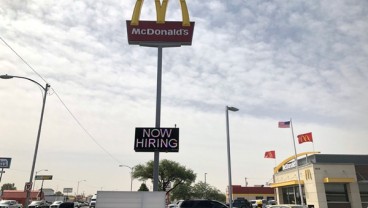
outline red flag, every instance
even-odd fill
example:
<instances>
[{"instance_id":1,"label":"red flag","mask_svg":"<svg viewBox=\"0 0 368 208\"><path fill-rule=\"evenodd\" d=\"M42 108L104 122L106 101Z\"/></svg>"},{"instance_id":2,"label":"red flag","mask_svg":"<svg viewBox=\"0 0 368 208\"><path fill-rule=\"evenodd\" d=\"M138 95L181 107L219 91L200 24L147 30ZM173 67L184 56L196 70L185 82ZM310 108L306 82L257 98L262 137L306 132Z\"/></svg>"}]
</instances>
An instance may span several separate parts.
<instances>
[{"instance_id":1,"label":"red flag","mask_svg":"<svg viewBox=\"0 0 368 208\"><path fill-rule=\"evenodd\" d=\"M281 128L290 128L290 121L282 121L278 122L278 127Z\"/></svg>"},{"instance_id":2,"label":"red flag","mask_svg":"<svg viewBox=\"0 0 368 208\"><path fill-rule=\"evenodd\" d=\"M273 150L271 151L269 151L265 152L264 158L271 158L275 159L276 158L275 151Z\"/></svg>"},{"instance_id":3,"label":"red flag","mask_svg":"<svg viewBox=\"0 0 368 208\"><path fill-rule=\"evenodd\" d=\"M302 134L297 136L298 138L299 145L300 144L306 142L313 142L312 132L310 132L308 133Z\"/></svg>"}]
</instances>

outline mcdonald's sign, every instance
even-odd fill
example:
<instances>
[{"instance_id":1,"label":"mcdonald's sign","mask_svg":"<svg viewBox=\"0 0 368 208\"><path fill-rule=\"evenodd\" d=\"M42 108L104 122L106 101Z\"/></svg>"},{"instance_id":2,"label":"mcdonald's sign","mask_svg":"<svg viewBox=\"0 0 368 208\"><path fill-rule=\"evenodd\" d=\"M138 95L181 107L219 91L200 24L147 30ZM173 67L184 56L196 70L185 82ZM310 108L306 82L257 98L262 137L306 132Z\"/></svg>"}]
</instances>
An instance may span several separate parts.
<instances>
[{"instance_id":1,"label":"mcdonald's sign","mask_svg":"<svg viewBox=\"0 0 368 208\"><path fill-rule=\"evenodd\" d=\"M182 22L178 21L165 21L167 7L169 0L160 0L155 0L156 11L157 21L140 21L140 14L143 3L143 0L137 0L133 12L132 19L126 21L128 39L128 43L132 45L145 45L149 46L170 45L178 46L185 45L191 45L192 41L193 34L194 28L194 22L190 22L188 9L185 0L179 0L180 2L182 14Z\"/></svg>"},{"instance_id":2,"label":"mcdonald's sign","mask_svg":"<svg viewBox=\"0 0 368 208\"><path fill-rule=\"evenodd\" d=\"M312 180L312 174L310 170L308 169L306 169L305 172L305 180Z\"/></svg>"},{"instance_id":3,"label":"mcdonald's sign","mask_svg":"<svg viewBox=\"0 0 368 208\"><path fill-rule=\"evenodd\" d=\"M298 138L299 145L300 144L306 142L313 142L313 139L312 134L310 131L309 133L303 134L297 136Z\"/></svg>"}]
</instances>

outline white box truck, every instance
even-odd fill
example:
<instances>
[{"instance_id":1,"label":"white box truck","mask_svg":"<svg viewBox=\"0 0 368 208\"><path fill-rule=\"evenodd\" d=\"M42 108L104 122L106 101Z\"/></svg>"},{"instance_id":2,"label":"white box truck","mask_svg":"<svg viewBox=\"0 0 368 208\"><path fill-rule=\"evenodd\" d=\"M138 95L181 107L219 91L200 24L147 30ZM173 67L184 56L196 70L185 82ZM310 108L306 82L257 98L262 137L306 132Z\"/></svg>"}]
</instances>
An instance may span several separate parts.
<instances>
[{"instance_id":1,"label":"white box truck","mask_svg":"<svg viewBox=\"0 0 368 208\"><path fill-rule=\"evenodd\" d=\"M145 192L137 191L139 192L123 191L97 191L97 195L95 208L165 208L165 196L166 192Z\"/></svg>"}]
</instances>

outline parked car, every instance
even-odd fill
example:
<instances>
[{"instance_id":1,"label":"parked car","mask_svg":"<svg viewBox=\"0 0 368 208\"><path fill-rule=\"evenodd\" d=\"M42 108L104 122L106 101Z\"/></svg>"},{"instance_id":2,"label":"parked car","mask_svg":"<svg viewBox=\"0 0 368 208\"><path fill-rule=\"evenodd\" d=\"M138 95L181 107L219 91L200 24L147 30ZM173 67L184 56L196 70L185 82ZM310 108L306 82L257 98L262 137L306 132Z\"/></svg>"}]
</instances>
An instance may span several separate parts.
<instances>
[{"instance_id":1,"label":"parked car","mask_svg":"<svg viewBox=\"0 0 368 208\"><path fill-rule=\"evenodd\" d=\"M60 208L74 208L74 203L72 202L64 202L60 204L59 207Z\"/></svg>"},{"instance_id":2,"label":"parked car","mask_svg":"<svg viewBox=\"0 0 368 208\"><path fill-rule=\"evenodd\" d=\"M28 208L49 208L50 206L50 204L45 201L33 201L29 204Z\"/></svg>"},{"instance_id":3,"label":"parked car","mask_svg":"<svg viewBox=\"0 0 368 208\"><path fill-rule=\"evenodd\" d=\"M252 208L252 205L251 204L247 199L243 198L238 198L234 200L233 203L233 207L236 208Z\"/></svg>"},{"instance_id":4,"label":"parked car","mask_svg":"<svg viewBox=\"0 0 368 208\"><path fill-rule=\"evenodd\" d=\"M0 203L0 208L21 208L23 207L21 203L20 205L16 200L1 200Z\"/></svg>"},{"instance_id":5,"label":"parked car","mask_svg":"<svg viewBox=\"0 0 368 208\"><path fill-rule=\"evenodd\" d=\"M307 206L300 205L290 204L282 204L278 205L274 205L268 206L271 208L307 208Z\"/></svg>"},{"instance_id":6,"label":"parked car","mask_svg":"<svg viewBox=\"0 0 368 208\"><path fill-rule=\"evenodd\" d=\"M97 195L94 195L94 197L93 195L89 204L89 208L95 208L96 203Z\"/></svg>"},{"instance_id":7,"label":"parked car","mask_svg":"<svg viewBox=\"0 0 368 208\"><path fill-rule=\"evenodd\" d=\"M277 203L277 201L275 200L270 200L266 203L269 205L276 205Z\"/></svg>"},{"instance_id":8,"label":"parked car","mask_svg":"<svg viewBox=\"0 0 368 208\"><path fill-rule=\"evenodd\" d=\"M197 199L195 200L184 200L182 201L178 204L178 208L227 208L229 207L220 202L213 200Z\"/></svg>"},{"instance_id":9,"label":"parked car","mask_svg":"<svg viewBox=\"0 0 368 208\"><path fill-rule=\"evenodd\" d=\"M267 203L268 204L267 200L263 199L258 199L254 200L250 200L250 202L253 208L261 208L266 207Z\"/></svg>"},{"instance_id":10,"label":"parked car","mask_svg":"<svg viewBox=\"0 0 368 208\"><path fill-rule=\"evenodd\" d=\"M60 204L64 202L62 201L54 201L50 206L50 208L59 208Z\"/></svg>"},{"instance_id":11,"label":"parked car","mask_svg":"<svg viewBox=\"0 0 368 208\"><path fill-rule=\"evenodd\" d=\"M178 208L178 204L182 202L184 200L179 200L176 202L168 205L167 208Z\"/></svg>"},{"instance_id":12,"label":"parked car","mask_svg":"<svg viewBox=\"0 0 368 208\"><path fill-rule=\"evenodd\" d=\"M177 208L177 204L170 204L166 207L169 208Z\"/></svg>"}]
</instances>

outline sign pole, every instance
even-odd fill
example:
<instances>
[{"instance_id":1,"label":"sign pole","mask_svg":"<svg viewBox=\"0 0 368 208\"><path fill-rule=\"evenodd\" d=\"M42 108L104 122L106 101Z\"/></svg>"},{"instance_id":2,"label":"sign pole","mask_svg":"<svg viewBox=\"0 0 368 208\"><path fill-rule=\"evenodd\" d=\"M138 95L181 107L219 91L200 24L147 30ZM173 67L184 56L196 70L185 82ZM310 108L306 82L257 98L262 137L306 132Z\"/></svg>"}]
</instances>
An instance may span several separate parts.
<instances>
[{"instance_id":1,"label":"sign pole","mask_svg":"<svg viewBox=\"0 0 368 208\"><path fill-rule=\"evenodd\" d=\"M144 0L136 0L136 2L131 21L126 21L128 39L128 43L132 45L136 45L152 47L158 47L157 80L156 114L156 122L155 126L158 130L160 127L161 103L162 64L162 47L179 47L182 45L191 45L194 27L194 22L190 22L188 10L185 0L180 0L180 4L183 18L182 22L174 21L169 21L165 22L165 15L168 1L155 1L157 21L139 21L141 10ZM159 149L154 149L153 186L153 191L158 191L159 177Z\"/></svg>"},{"instance_id":2,"label":"sign pole","mask_svg":"<svg viewBox=\"0 0 368 208\"><path fill-rule=\"evenodd\" d=\"M2 176L4 172L4 168L2 168L0 174L0 181L1 183Z\"/></svg>"},{"instance_id":3,"label":"sign pole","mask_svg":"<svg viewBox=\"0 0 368 208\"><path fill-rule=\"evenodd\" d=\"M157 72L157 83L156 102L156 119L155 126L156 128L160 128L161 107L161 99L162 71L162 46L158 46L158 53ZM153 182L153 191L159 191L158 187L159 177L158 179L159 171L159 151L156 150L154 153L154 163Z\"/></svg>"}]
</instances>

